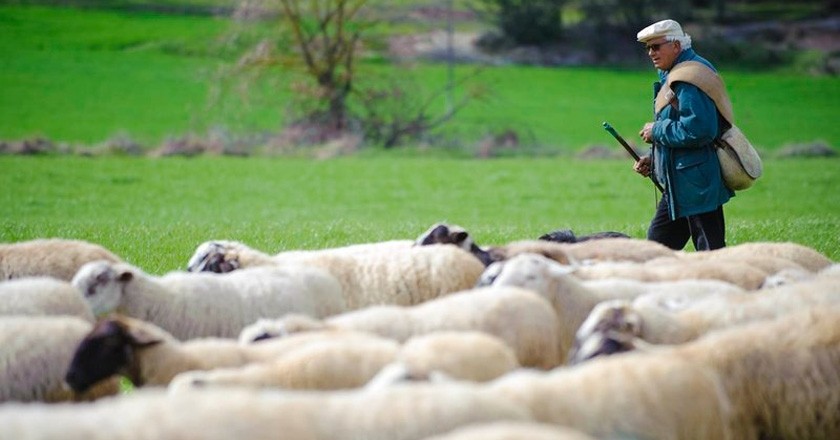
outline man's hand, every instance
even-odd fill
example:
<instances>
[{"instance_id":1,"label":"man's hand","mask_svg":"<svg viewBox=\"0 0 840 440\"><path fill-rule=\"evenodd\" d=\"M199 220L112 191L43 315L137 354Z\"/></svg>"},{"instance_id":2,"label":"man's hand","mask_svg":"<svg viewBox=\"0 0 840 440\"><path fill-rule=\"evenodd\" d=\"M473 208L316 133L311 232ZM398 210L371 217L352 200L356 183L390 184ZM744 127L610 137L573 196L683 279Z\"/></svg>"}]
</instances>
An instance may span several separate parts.
<instances>
[{"instance_id":1,"label":"man's hand","mask_svg":"<svg viewBox=\"0 0 840 440\"><path fill-rule=\"evenodd\" d=\"M639 133L639 135L645 143L649 143L649 144L653 142L652 131L653 127L653 123L650 122L645 124Z\"/></svg>"},{"instance_id":2,"label":"man's hand","mask_svg":"<svg viewBox=\"0 0 840 440\"><path fill-rule=\"evenodd\" d=\"M640 157L640 160L634 163L634 171L640 174L645 177L650 176L651 170L651 160L650 156Z\"/></svg>"}]
</instances>

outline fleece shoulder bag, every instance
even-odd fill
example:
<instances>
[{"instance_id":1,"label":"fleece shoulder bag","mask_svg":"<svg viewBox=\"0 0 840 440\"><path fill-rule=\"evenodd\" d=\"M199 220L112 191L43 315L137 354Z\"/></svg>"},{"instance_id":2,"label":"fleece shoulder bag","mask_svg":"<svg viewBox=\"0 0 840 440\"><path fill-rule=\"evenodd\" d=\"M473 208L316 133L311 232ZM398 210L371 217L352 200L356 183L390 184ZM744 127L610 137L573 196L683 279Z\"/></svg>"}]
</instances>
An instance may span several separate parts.
<instances>
[{"instance_id":1,"label":"fleece shoulder bag","mask_svg":"<svg viewBox=\"0 0 840 440\"><path fill-rule=\"evenodd\" d=\"M731 190L743 190L749 188L762 173L762 162L756 150L740 129L735 125L731 102L727 94L722 78L710 68L704 64L696 61L685 61L674 66L669 73L667 81L656 97L655 104L656 113L660 112L664 107L670 104L678 108L678 103L675 94L671 88L672 83L680 81L690 83L701 89L705 93L714 101L718 111L729 125L715 141L716 150L720 163L724 182Z\"/></svg>"}]
</instances>

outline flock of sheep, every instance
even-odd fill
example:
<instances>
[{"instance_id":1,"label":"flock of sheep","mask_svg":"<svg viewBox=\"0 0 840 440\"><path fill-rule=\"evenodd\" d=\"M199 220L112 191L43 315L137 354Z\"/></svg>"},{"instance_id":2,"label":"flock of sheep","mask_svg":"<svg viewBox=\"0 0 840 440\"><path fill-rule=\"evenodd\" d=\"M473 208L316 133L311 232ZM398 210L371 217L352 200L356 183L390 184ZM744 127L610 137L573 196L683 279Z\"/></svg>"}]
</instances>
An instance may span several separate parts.
<instances>
[{"instance_id":1,"label":"flock of sheep","mask_svg":"<svg viewBox=\"0 0 840 440\"><path fill-rule=\"evenodd\" d=\"M337 248L266 253L235 241L202 242L187 262L187 270L152 276L99 245L78 240L44 239L0 245L0 439L366 439L509 440L652 439L840 439L840 265L811 248L790 242L755 242L707 252L676 252L653 242L607 233L584 237L561 233L494 246L479 246L462 227L438 223L415 239L359 244ZM120 377L132 382L134 390L120 392Z\"/></svg>"}]
</instances>

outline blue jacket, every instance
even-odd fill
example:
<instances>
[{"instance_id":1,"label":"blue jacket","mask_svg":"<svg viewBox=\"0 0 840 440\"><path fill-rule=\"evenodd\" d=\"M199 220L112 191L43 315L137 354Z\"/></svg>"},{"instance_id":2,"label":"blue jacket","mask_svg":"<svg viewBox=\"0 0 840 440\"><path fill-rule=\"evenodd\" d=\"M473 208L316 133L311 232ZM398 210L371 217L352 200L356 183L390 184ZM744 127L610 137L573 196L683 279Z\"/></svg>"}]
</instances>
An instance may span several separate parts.
<instances>
[{"instance_id":1,"label":"blue jacket","mask_svg":"<svg viewBox=\"0 0 840 440\"><path fill-rule=\"evenodd\" d=\"M668 105L656 115L652 131L653 145L652 158L654 174L669 196L669 212L672 220L682 217L713 211L733 197L735 193L727 188L722 179L720 167L713 141L719 134L720 127L718 112L712 99L694 85L683 82L672 83L672 88L677 97L679 111ZM682 51L674 64L690 60L701 62L714 69L712 65L689 48ZM668 71L659 71L660 81L654 84L654 96L666 82Z\"/></svg>"}]
</instances>

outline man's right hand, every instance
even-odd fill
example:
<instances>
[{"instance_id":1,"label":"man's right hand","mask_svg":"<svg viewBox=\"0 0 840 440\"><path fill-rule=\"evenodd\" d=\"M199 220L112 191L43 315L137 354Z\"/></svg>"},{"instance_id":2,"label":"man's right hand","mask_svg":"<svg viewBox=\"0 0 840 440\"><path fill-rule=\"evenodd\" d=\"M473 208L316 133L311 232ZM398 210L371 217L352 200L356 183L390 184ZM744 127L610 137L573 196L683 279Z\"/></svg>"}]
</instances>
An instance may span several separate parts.
<instances>
[{"instance_id":1,"label":"man's right hand","mask_svg":"<svg viewBox=\"0 0 840 440\"><path fill-rule=\"evenodd\" d=\"M634 171L640 174L645 177L650 176L651 170L651 160L650 156L640 157L640 159L634 163Z\"/></svg>"}]
</instances>

